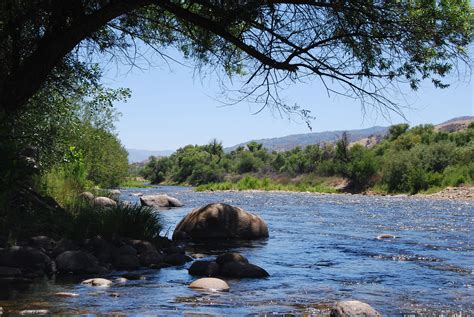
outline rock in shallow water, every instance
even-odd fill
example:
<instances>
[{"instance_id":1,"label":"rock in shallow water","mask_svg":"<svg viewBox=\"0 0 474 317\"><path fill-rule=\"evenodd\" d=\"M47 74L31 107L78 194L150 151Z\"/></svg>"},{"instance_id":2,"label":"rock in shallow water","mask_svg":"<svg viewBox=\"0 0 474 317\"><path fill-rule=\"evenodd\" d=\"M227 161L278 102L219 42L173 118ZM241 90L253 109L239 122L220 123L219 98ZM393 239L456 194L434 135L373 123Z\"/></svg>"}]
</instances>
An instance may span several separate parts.
<instances>
[{"instance_id":1,"label":"rock in shallow water","mask_svg":"<svg viewBox=\"0 0 474 317\"><path fill-rule=\"evenodd\" d=\"M190 267L188 271L189 274L195 276L201 276L214 277L219 275L219 266L216 262L212 261L195 261Z\"/></svg>"},{"instance_id":2,"label":"rock in shallow water","mask_svg":"<svg viewBox=\"0 0 474 317\"><path fill-rule=\"evenodd\" d=\"M205 290L214 291L229 291L229 285L224 281L220 279L216 278L202 278L192 282L189 286L189 288Z\"/></svg>"},{"instance_id":3,"label":"rock in shallow water","mask_svg":"<svg viewBox=\"0 0 474 317\"><path fill-rule=\"evenodd\" d=\"M380 317L381 315L373 308L369 305L365 303L355 300L348 301L344 301L338 302L332 310L330 316L333 317Z\"/></svg>"},{"instance_id":4,"label":"rock in shallow water","mask_svg":"<svg viewBox=\"0 0 474 317\"><path fill-rule=\"evenodd\" d=\"M81 282L81 284L93 286L98 287L108 287L112 285L112 281L102 278L91 278L93 279L88 279Z\"/></svg>"},{"instance_id":5,"label":"rock in shallow water","mask_svg":"<svg viewBox=\"0 0 474 317\"><path fill-rule=\"evenodd\" d=\"M156 207L182 207L183 205L179 200L173 197L166 195L145 195L147 196L142 196L140 197L140 201L143 206Z\"/></svg>"},{"instance_id":6,"label":"rock in shallow water","mask_svg":"<svg viewBox=\"0 0 474 317\"><path fill-rule=\"evenodd\" d=\"M221 203L213 203L192 211L183 218L177 226L173 234L173 240L194 239L254 239L265 238L269 236L267 225L260 217L251 213L247 212L240 208Z\"/></svg>"},{"instance_id":7,"label":"rock in shallow water","mask_svg":"<svg viewBox=\"0 0 474 317\"><path fill-rule=\"evenodd\" d=\"M392 239L396 238L396 236L389 234L382 234L378 236L377 237L378 240L388 239Z\"/></svg>"},{"instance_id":8,"label":"rock in shallow water","mask_svg":"<svg viewBox=\"0 0 474 317\"><path fill-rule=\"evenodd\" d=\"M264 278L269 276L268 272L259 266L248 263L242 262L228 262L221 266L220 267L220 275L222 276L236 278Z\"/></svg>"},{"instance_id":9,"label":"rock in shallow water","mask_svg":"<svg viewBox=\"0 0 474 317\"><path fill-rule=\"evenodd\" d=\"M55 296L60 297L70 298L73 297L77 297L80 295L76 293L66 292L58 292L54 294Z\"/></svg>"},{"instance_id":10,"label":"rock in shallow water","mask_svg":"<svg viewBox=\"0 0 474 317\"><path fill-rule=\"evenodd\" d=\"M49 311L45 309L38 309L34 310L24 310L20 311L19 315L45 315L49 314Z\"/></svg>"},{"instance_id":11,"label":"rock in shallow water","mask_svg":"<svg viewBox=\"0 0 474 317\"><path fill-rule=\"evenodd\" d=\"M238 262L249 263L248 259L239 253L225 253L220 255L216 258L216 262L220 265L223 265L229 262Z\"/></svg>"}]
</instances>

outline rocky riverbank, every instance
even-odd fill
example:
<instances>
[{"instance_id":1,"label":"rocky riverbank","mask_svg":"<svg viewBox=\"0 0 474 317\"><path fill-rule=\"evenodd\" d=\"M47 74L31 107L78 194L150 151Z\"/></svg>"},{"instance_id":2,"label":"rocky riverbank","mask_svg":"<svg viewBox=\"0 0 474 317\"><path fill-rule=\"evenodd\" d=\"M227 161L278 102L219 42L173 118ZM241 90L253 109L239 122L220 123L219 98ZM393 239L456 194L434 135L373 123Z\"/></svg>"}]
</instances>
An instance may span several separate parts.
<instances>
[{"instance_id":1,"label":"rocky riverbank","mask_svg":"<svg viewBox=\"0 0 474 317\"><path fill-rule=\"evenodd\" d=\"M425 197L441 199L456 200L463 200L474 201L474 187L447 187L439 192L431 194L418 194L414 196L418 196Z\"/></svg>"},{"instance_id":2,"label":"rocky riverbank","mask_svg":"<svg viewBox=\"0 0 474 317\"><path fill-rule=\"evenodd\" d=\"M392 194L377 192L369 190L359 193L346 193L342 192L338 193L324 192L294 191L282 190L265 190L261 189L241 190L229 189L231 190L218 190L206 191L209 192L246 192L253 193L263 192L286 193L301 193L319 195L354 195L375 196L413 198L427 198L434 199L455 200L459 200L474 201L474 187L470 186L466 186L464 187L448 187L438 192L429 194L419 193L414 195L406 194Z\"/></svg>"},{"instance_id":3,"label":"rocky riverbank","mask_svg":"<svg viewBox=\"0 0 474 317\"><path fill-rule=\"evenodd\" d=\"M107 240L99 236L88 239L77 241L63 239L56 241L46 236L35 236L26 241L20 241L18 245L10 246L4 245L0 250L0 283L32 282L34 278L59 274L77 274L95 276L103 276L115 270L135 270L141 268L159 269L163 267L178 266L193 260L185 254L184 249L176 245L167 238L159 238L152 242L141 240L122 238Z\"/></svg>"}]
</instances>

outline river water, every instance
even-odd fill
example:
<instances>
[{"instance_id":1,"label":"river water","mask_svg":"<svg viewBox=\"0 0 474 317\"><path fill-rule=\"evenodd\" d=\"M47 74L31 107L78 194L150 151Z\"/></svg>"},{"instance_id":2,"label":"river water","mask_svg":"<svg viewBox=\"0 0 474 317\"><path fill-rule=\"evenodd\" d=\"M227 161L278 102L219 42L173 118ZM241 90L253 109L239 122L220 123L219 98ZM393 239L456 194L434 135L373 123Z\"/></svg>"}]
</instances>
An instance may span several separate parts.
<instances>
[{"instance_id":1,"label":"river water","mask_svg":"<svg viewBox=\"0 0 474 317\"><path fill-rule=\"evenodd\" d=\"M239 252L249 258L250 262L265 268L271 276L265 279L228 280L230 293L207 293L188 289L187 285L195 279L187 273L188 264L184 267L141 271L142 279L132 281L103 290L95 290L70 280L44 280L7 294L0 298L0 305L16 311L23 309L47 309L52 313L75 314L111 314L115 313L165 315L183 314L196 315L279 315L283 314L327 316L327 307L338 300L355 299L368 303L385 315L418 314L428 316L458 313L474 315L474 206L473 202L434 200L421 198L385 197L369 197L358 195L322 195L305 193L237 192L198 193L184 187L167 187L163 186L145 189L122 189L121 200L138 201L134 193L167 193L181 200L186 207L160 212L166 233L170 236L179 220L192 209L213 202L224 202L258 214L268 223L271 238L261 241L245 242L238 245L187 245L189 254L201 253L210 259L225 251ZM80 297L60 299L53 296L55 292L78 292ZM395 235L395 240L377 240L376 236L384 233ZM117 293L121 297L111 298L110 293Z\"/></svg>"}]
</instances>

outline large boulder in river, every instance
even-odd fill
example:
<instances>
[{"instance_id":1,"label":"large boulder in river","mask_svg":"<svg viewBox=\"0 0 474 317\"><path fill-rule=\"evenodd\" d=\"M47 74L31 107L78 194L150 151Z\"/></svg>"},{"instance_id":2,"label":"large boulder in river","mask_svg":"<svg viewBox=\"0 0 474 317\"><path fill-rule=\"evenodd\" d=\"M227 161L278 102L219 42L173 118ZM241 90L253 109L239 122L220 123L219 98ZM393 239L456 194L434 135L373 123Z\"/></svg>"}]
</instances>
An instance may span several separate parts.
<instances>
[{"instance_id":1,"label":"large boulder in river","mask_svg":"<svg viewBox=\"0 0 474 317\"><path fill-rule=\"evenodd\" d=\"M251 213L247 212L240 208L221 203L213 203L192 211L183 218L177 226L173 234L173 240L192 239L254 239L265 238L269 236L267 225L260 217Z\"/></svg>"},{"instance_id":2,"label":"large boulder in river","mask_svg":"<svg viewBox=\"0 0 474 317\"><path fill-rule=\"evenodd\" d=\"M179 200L173 197L166 195L145 195L147 196L142 196L140 197L140 201L143 206L156 207L182 207L183 205Z\"/></svg>"},{"instance_id":3,"label":"large boulder in river","mask_svg":"<svg viewBox=\"0 0 474 317\"><path fill-rule=\"evenodd\" d=\"M333 317L381 317L380 313L378 312L368 304L355 300L350 300L346 301L339 301L331 311L330 316Z\"/></svg>"}]
</instances>

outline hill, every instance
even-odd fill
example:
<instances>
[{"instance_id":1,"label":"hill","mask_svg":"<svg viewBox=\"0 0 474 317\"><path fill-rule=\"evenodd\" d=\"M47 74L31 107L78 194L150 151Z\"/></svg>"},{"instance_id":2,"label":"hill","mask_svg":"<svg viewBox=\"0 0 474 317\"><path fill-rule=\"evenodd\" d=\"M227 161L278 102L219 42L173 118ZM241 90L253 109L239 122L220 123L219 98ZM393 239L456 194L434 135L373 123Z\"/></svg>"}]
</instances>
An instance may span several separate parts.
<instances>
[{"instance_id":1,"label":"hill","mask_svg":"<svg viewBox=\"0 0 474 317\"><path fill-rule=\"evenodd\" d=\"M252 141L263 144L264 147L271 151L286 151L298 146L304 147L311 144L318 144L335 142L341 138L343 131L347 133L350 142L353 144L357 143L367 147L370 147L378 143L388 131L388 127L373 126L373 127L364 129L328 131L302 134L298 134L275 138L259 139L253 140L235 145L231 147L225 148L225 152L230 152L240 146L244 146ZM470 122L474 121L474 116L463 116L461 117L457 117L436 125L434 127L436 131L451 132L460 131L466 129Z\"/></svg>"},{"instance_id":2,"label":"hill","mask_svg":"<svg viewBox=\"0 0 474 317\"><path fill-rule=\"evenodd\" d=\"M451 119L435 126L435 130L437 131L444 132L451 132L460 131L466 129L470 123L474 121L474 116L462 116L464 117L459 117Z\"/></svg>"},{"instance_id":3,"label":"hill","mask_svg":"<svg viewBox=\"0 0 474 317\"><path fill-rule=\"evenodd\" d=\"M346 131L350 142L355 142L364 139L370 139L372 138L379 139L387 133L388 127L375 126L370 128L353 130L342 130L319 132L291 135L283 137L253 140L258 143L262 143L264 147L271 151L286 151L298 146L304 147L311 144L319 144L323 143L334 142L341 138L342 134ZM249 141L225 149L226 153L235 149L239 146L244 146L251 141Z\"/></svg>"}]
</instances>

